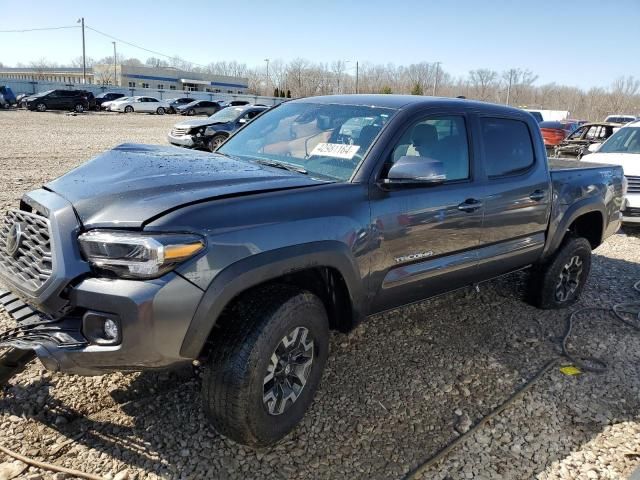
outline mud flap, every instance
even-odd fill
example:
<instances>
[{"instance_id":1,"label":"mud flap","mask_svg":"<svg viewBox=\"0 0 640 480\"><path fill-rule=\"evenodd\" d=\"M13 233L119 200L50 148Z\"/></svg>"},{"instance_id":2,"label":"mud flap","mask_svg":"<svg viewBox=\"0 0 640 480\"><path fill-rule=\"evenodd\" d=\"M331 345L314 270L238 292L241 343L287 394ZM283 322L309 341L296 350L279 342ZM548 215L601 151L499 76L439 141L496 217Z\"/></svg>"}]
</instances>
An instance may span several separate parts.
<instances>
[{"instance_id":1,"label":"mud flap","mask_svg":"<svg viewBox=\"0 0 640 480\"><path fill-rule=\"evenodd\" d=\"M11 378L24 370L29 362L30 362L35 358L35 354L33 350L23 350L15 348L10 348L0 354L0 387L6 384L9 380Z\"/></svg>"}]
</instances>

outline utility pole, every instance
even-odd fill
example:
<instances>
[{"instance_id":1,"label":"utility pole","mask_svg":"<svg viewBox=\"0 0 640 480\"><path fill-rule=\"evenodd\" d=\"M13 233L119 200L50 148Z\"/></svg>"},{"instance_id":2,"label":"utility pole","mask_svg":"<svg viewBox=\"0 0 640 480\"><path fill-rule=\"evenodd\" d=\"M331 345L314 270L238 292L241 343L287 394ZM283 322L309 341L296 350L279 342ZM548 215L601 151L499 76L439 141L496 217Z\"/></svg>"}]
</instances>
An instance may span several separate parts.
<instances>
[{"instance_id":1,"label":"utility pole","mask_svg":"<svg viewBox=\"0 0 640 480\"><path fill-rule=\"evenodd\" d=\"M83 67L83 83L86 84L86 60L85 39L85 28L84 17L83 17L77 21L77 23L81 23L82 35L82 47Z\"/></svg>"},{"instance_id":2,"label":"utility pole","mask_svg":"<svg viewBox=\"0 0 640 480\"><path fill-rule=\"evenodd\" d=\"M267 92L265 93L269 94L269 63L270 59L268 58L264 59L264 60L266 63L266 84Z\"/></svg>"},{"instance_id":3,"label":"utility pole","mask_svg":"<svg viewBox=\"0 0 640 480\"><path fill-rule=\"evenodd\" d=\"M433 87L432 96L436 96L437 83L438 81L439 65L442 63L438 61L439 62L435 62L436 70L435 69L434 83Z\"/></svg>"},{"instance_id":4,"label":"utility pole","mask_svg":"<svg viewBox=\"0 0 640 480\"><path fill-rule=\"evenodd\" d=\"M114 86L118 86L117 79L117 61L116 46L116 42L114 41L112 41L113 46L114 50Z\"/></svg>"},{"instance_id":5,"label":"utility pole","mask_svg":"<svg viewBox=\"0 0 640 480\"><path fill-rule=\"evenodd\" d=\"M360 93L359 92L359 61L356 61L356 81L355 86L356 94Z\"/></svg>"},{"instance_id":6,"label":"utility pole","mask_svg":"<svg viewBox=\"0 0 640 480\"><path fill-rule=\"evenodd\" d=\"M510 97L510 92L512 84L513 76L513 69L510 69L509 72L509 80L506 98L506 105L509 105Z\"/></svg>"}]
</instances>

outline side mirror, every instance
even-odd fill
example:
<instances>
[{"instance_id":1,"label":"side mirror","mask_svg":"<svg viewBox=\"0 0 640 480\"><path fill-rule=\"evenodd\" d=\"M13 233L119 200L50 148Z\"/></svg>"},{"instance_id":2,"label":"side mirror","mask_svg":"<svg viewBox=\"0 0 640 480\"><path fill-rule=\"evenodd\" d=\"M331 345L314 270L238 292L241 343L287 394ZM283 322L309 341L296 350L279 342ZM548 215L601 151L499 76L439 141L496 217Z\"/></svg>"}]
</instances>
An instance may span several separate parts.
<instances>
[{"instance_id":1,"label":"side mirror","mask_svg":"<svg viewBox=\"0 0 640 480\"><path fill-rule=\"evenodd\" d=\"M446 181L446 176L443 163L439 161L426 157L414 156L402 156L392 165L384 181L385 184L440 184Z\"/></svg>"},{"instance_id":2,"label":"side mirror","mask_svg":"<svg viewBox=\"0 0 640 480\"><path fill-rule=\"evenodd\" d=\"M249 121L245 118L242 118L238 120L238 123L241 124L245 124Z\"/></svg>"},{"instance_id":3,"label":"side mirror","mask_svg":"<svg viewBox=\"0 0 640 480\"><path fill-rule=\"evenodd\" d=\"M588 150L592 153L594 153L598 151L602 145L602 143L592 143L592 144L588 146Z\"/></svg>"}]
</instances>

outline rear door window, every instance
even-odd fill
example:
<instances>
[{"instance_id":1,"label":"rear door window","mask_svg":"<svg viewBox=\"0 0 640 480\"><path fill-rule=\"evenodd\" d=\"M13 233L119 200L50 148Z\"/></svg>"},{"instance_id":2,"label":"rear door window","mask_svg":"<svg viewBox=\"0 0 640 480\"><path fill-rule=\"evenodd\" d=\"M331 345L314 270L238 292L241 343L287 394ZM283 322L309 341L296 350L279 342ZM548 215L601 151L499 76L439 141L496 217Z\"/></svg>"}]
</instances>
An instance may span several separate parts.
<instances>
[{"instance_id":1,"label":"rear door window","mask_svg":"<svg viewBox=\"0 0 640 480\"><path fill-rule=\"evenodd\" d=\"M488 176L492 178L521 173L529 169L534 163L534 155L532 141L528 126L525 122L513 119L483 117L480 120L482 137L484 149L485 167Z\"/></svg>"}]
</instances>

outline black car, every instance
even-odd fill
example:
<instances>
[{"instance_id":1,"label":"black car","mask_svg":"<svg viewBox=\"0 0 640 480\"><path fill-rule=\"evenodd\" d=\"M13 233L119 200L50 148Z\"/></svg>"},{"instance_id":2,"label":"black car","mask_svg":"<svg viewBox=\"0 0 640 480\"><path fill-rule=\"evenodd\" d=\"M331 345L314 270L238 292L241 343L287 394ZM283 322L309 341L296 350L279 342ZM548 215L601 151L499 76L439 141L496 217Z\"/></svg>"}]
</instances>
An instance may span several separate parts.
<instances>
[{"instance_id":1,"label":"black car","mask_svg":"<svg viewBox=\"0 0 640 480\"><path fill-rule=\"evenodd\" d=\"M169 107L170 105L168 113L176 113L178 107L188 104L194 101L194 98L182 97L180 98L168 99Z\"/></svg>"},{"instance_id":2,"label":"black car","mask_svg":"<svg viewBox=\"0 0 640 480\"><path fill-rule=\"evenodd\" d=\"M203 145L212 152L216 151L217 149L230 135L263 112L269 109L270 107L249 105L250 106L228 107L218 113L215 117L215 123L207 127L204 131L202 141ZM210 120L214 120L213 116Z\"/></svg>"},{"instance_id":3,"label":"black car","mask_svg":"<svg viewBox=\"0 0 640 480\"><path fill-rule=\"evenodd\" d=\"M70 110L80 113L95 106L95 98L92 93L82 90L51 90L27 97L24 101L25 107L30 110L36 110L42 112L49 110Z\"/></svg>"},{"instance_id":4,"label":"black car","mask_svg":"<svg viewBox=\"0 0 640 480\"><path fill-rule=\"evenodd\" d=\"M191 102L177 107L176 110L178 114L191 116L194 115L212 115L217 112L223 108L220 103L215 101L201 100L195 100Z\"/></svg>"},{"instance_id":5,"label":"black car","mask_svg":"<svg viewBox=\"0 0 640 480\"><path fill-rule=\"evenodd\" d=\"M106 102L115 100L119 98L122 98L126 95L122 93L110 92L105 92L100 94L95 97L95 109L100 110L103 103Z\"/></svg>"}]
</instances>

